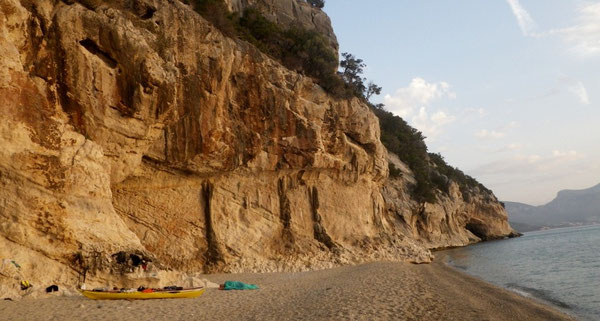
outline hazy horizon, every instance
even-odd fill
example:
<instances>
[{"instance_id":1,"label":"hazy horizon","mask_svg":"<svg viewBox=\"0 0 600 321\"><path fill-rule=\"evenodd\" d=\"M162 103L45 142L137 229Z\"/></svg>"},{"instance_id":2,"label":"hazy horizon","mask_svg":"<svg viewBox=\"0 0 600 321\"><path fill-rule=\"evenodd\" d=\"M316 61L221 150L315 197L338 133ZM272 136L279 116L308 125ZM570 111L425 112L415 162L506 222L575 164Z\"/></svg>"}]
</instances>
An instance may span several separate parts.
<instances>
[{"instance_id":1,"label":"hazy horizon","mask_svg":"<svg viewBox=\"0 0 600 321\"><path fill-rule=\"evenodd\" d=\"M600 25L600 1L556 0L543 1L523 0L410 2L386 0L378 1L376 6L353 0L328 0L324 9L330 16L340 44L340 52L350 52L367 63L365 77L383 87L382 94L374 99L424 133L430 152L440 152L450 164L459 168L493 190L499 199L537 205L542 205L552 200L558 191L566 189L585 189L600 183L600 127L596 124L600 117L600 100L596 94L600 86Z\"/></svg>"}]
</instances>

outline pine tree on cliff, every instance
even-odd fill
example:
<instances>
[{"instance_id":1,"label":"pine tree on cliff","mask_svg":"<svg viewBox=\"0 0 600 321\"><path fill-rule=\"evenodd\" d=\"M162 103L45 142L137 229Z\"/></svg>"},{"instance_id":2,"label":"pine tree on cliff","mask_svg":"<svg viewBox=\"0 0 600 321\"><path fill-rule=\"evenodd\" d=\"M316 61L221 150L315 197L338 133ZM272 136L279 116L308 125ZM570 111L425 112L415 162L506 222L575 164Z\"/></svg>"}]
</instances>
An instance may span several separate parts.
<instances>
[{"instance_id":1,"label":"pine tree on cliff","mask_svg":"<svg viewBox=\"0 0 600 321\"><path fill-rule=\"evenodd\" d=\"M378 95L381 93L382 87L379 86L370 81L369 81L368 85L365 85L366 78L362 78L363 68L367 66L362 60L349 53L342 53L344 59L339 63L342 70L339 74L343 80L355 96L364 98L367 102L374 95Z\"/></svg>"},{"instance_id":2,"label":"pine tree on cliff","mask_svg":"<svg viewBox=\"0 0 600 321\"><path fill-rule=\"evenodd\" d=\"M366 90L365 97L367 101L371 99L369 98L373 95L378 95L381 93L382 87L379 86L370 81L369 82L369 83Z\"/></svg>"},{"instance_id":3,"label":"pine tree on cliff","mask_svg":"<svg viewBox=\"0 0 600 321\"><path fill-rule=\"evenodd\" d=\"M344 52L342 55L344 59L340 63L341 70L340 75L346 84L350 87L356 97L361 97L366 90L366 87L364 83L365 78L362 77L363 69L366 65L361 58L360 60L350 53Z\"/></svg>"}]
</instances>

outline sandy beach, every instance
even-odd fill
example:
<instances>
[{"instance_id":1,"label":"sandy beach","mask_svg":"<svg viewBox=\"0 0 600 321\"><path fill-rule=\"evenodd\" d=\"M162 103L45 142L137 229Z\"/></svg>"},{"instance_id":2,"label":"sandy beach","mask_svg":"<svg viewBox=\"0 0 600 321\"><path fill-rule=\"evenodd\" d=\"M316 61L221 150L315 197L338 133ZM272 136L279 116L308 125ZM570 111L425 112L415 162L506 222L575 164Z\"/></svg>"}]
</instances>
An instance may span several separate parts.
<instances>
[{"instance_id":1,"label":"sandy beach","mask_svg":"<svg viewBox=\"0 0 600 321\"><path fill-rule=\"evenodd\" d=\"M262 288L256 291L224 291L209 289L201 298L193 299L130 301L93 301L80 296L57 296L40 299L26 299L18 301L0 301L0 320L237 320L500 320L574 320L554 309L464 274L439 262L427 265L414 265L406 263L379 262L319 271L296 273L236 274L207 275L208 280L219 283L229 280L235 280L257 284Z\"/></svg>"}]
</instances>

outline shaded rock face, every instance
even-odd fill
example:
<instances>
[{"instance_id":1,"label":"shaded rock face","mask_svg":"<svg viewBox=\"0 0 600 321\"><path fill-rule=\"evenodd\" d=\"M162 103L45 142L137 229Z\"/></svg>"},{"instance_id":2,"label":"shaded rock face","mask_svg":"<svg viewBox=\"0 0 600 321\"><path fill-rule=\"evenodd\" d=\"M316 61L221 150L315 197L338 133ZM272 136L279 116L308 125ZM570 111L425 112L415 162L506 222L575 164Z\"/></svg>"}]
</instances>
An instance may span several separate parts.
<instances>
[{"instance_id":1,"label":"shaded rock face","mask_svg":"<svg viewBox=\"0 0 600 321\"><path fill-rule=\"evenodd\" d=\"M36 285L41 279L51 277L58 283L74 283L77 277L72 268L78 253L112 253L120 249L125 250L144 249L138 238L115 211L112 203L111 180L111 162L101 144L91 140L77 126L81 123L70 120L65 110L76 110L74 105L68 105L67 101L79 93L64 89L61 81L65 76L58 73L65 65L67 52L59 43L61 39L54 3L2 0L0 6L0 93L3 114L0 123L0 181L2 187L0 207L0 257L22 262L23 276ZM5 294L11 291L2 289ZM8 277L4 273L0 278Z\"/></svg>"},{"instance_id":2,"label":"shaded rock face","mask_svg":"<svg viewBox=\"0 0 600 321\"><path fill-rule=\"evenodd\" d=\"M337 56L339 48L337 39L332 27L330 19L322 10L313 7L305 1L301 0L224 0L231 11L241 13L247 8L252 7L258 10L268 19L284 27L295 26L310 30L314 30L324 35Z\"/></svg>"},{"instance_id":3,"label":"shaded rock face","mask_svg":"<svg viewBox=\"0 0 600 321\"><path fill-rule=\"evenodd\" d=\"M446 237L443 224L435 225L440 208L426 208L428 221L398 216L410 200L405 192L393 200L381 189L387 178L387 153L380 142L378 120L360 100L338 100L330 97L308 78L286 69L246 43L224 37L189 7L177 2L141 0L105 1L56 1L0 0L0 94L3 110L0 123L0 258L14 259L23 266L20 277L0 274L0 284L15 284L13 278L26 278L35 284L88 284L135 285L136 279L146 285L180 279L181 275L160 273L167 268L185 272L210 271L265 271L310 269L375 260L431 261L430 248ZM488 207L481 213L479 204L453 204L451 199L443 208L457 212L456 226L471 224L473 233L491 235L485 222L498 208ZM140 261L151 262L153 275L139 274ZM10 285L2 291L17 291Z\"/></svg>"},{"instance_id":4,"label":"shaded rock face","mask_svg":"<svg viewBox=\"0 0 600 321\"><path fill-rule=\"evenodd\" d=\"M508 223L506 212L494 195L479 190L471 191L468 201L465 201L458 185L454 182L450 182L448 194L437 191L438 203L434 204L416 202L409 197L410 186L415 183L411 171L400 161L396 155L390 154L388 160L401 170L402 174L400 178L390 178L385 182L382 192L386 206L386 214L399 220L398 229L413 238L418 240L426 247L432 249L462 246L481 241L498 239L517 236Z\"/></svg>"}]
</instances>

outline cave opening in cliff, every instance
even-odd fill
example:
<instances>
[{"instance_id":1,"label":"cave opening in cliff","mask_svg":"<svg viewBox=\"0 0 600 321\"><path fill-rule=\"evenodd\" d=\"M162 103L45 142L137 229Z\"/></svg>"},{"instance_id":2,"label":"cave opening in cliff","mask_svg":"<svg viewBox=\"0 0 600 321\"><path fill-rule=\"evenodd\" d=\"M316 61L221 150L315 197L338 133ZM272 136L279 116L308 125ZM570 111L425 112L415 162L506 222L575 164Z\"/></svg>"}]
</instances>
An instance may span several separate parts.
<instances>
[{"instance_id":1,"label":"cave opening in cliff","mask_svg":"<svg viewBox=\"0 0 600 321\"><path fill-rule=\"evenodd\" d=\"M146 20L151 19L154 15L154 14L157 10L155 8L149 7L145 10L147 11L140 17L142 20Z\"/></svg>"},{"instance_id":2,"label":"cave opening in cliff","mask_svg":"<svg viewBox=\"0 0 600 321\"><path fill-rule=\"evenodd\" d=\"M102 50L93 40L87 38L80 41L80 45L84 47L87 51L96 56L104 62L108 66L113 69L117 68L118 62L107 52Z\"/></svg>"},{"instance_id":3,"label":"cave opening in cliff","mask_svg":"<svg viewBox=\"0 0 600 321\"><path fill-rule=\"evenodd\" d=\"M470 221L466 224L465 228L473 234L483 240L487 240L487 234L485 226L480 222L478 221Z\"/></svg>"}]
</instances>

